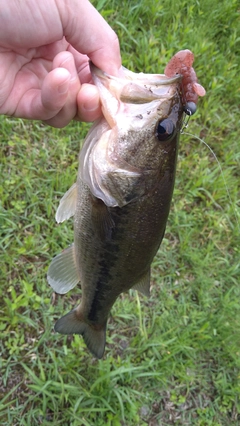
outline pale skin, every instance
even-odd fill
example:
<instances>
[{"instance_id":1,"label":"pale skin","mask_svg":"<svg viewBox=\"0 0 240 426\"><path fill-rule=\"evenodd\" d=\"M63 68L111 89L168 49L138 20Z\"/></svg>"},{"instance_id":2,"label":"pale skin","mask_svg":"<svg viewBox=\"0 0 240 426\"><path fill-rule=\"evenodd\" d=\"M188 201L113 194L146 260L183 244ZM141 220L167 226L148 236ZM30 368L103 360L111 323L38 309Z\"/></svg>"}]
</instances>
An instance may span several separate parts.
<instances>
[{"instance_id":1,"label":"pale skin","mask_svg":"<svg viewBox=\"0 0 240 426\"><path fill-rule=\"evenodd\" d=\"M23 118L41 120L54 127L64 127L73 119L78 119L84 121L95 121L101 114L98 89L92 84L89 69L89 59L98 67L104 71L116 76L121 65L121 59L118 38L111 28L88 0L0 0L0 114Z\"/></svg>"}]
</instances>

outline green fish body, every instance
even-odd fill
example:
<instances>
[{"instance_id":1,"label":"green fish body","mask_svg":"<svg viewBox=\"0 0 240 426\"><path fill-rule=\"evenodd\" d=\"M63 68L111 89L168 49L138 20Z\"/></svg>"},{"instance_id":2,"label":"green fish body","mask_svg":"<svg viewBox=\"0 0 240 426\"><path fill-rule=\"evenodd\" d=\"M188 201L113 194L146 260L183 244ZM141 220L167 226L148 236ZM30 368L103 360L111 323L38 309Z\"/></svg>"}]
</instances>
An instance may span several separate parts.
<instances>
[{"instance_id":1,"label":"green fish body","mask_svg":"<svg viewBox=\"0 0 240 426\"><path fill-rule=\"evenodd\" d=\"M179 135L182 123L183 110L180 75L169 78L164 75L136 74L123 68L120 78L107 75L91 64L92 77L99 90L102 104L103 118L94 124L87 136L79 157L79 168L77 181L61 200L56 216L57 221L61 222L74 214L74 244L53 259L48 272L48 280L55 292L62 294L67 292L80 282L82 291L81 303L75 309L58 320L54 329L63 334L81 334L90 351L98 358L103 357L106 338L106 325L111 308L120 294L134 288L148 296L150 289L150 266L164 235L174 187Z\"/></svg>"}]
</instances>

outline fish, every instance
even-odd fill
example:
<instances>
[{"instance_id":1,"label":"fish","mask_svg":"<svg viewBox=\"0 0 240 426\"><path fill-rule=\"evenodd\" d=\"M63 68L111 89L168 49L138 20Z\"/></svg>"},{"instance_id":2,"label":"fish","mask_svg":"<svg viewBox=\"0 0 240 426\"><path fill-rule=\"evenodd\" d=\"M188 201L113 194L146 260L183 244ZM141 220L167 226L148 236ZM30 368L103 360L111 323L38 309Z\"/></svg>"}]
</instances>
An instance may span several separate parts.
<instances>
[{"instance_id":1,"label":"fish","mask_svg":"<svg viewBox=\"0 0 240 426\"><path fill-rule=\"evenodd\" d=\"M191 115L195 112L198 96L203 95L204 89L197 82L196 75L192 67L193 54L188 50L179 52L171 60L165 74L153 74L135 73L122 66L119 76L112 76L102 71L90 62L92 80L99 90L103 116L93 124L87 135L79 155L79 166L77 180L62 198L56 213L56 221L60 223L74 216L74 243L55 257L51 262L47 275L47 281L56 293L65 294L80 283L82 292L80 305L56 321L55 331L64 334L78 334L82 336L90 352L97 358L102 358L105 350L107 321L112 307L119 295L132 288L149 297L150 291L151 264L164 236L174 188L179 139L180 132L185 114Z\"/></svg>"}]
</instances>

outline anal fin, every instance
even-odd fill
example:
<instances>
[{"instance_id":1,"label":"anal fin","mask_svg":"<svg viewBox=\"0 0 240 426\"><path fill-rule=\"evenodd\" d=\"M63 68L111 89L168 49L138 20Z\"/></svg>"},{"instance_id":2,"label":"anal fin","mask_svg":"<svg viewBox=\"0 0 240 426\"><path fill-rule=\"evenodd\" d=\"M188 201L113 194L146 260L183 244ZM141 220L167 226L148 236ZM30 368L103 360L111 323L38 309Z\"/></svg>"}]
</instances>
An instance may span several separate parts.
<instances>
[{"instance_id":1,"label":"anal fin","mask_svg":"<svg viewBox=\"0 0 240 426\"><path fill-rule=\"evenodd\" d=\"M53 258L48 270L47 277L48 282L55 292L60 294L64 294L66 293L76 286L76 285L80 280L79 274L78 274L75 262L75 258L74 243L71 246L61 252L60 254Z\"/></svg>"}]
</instances>

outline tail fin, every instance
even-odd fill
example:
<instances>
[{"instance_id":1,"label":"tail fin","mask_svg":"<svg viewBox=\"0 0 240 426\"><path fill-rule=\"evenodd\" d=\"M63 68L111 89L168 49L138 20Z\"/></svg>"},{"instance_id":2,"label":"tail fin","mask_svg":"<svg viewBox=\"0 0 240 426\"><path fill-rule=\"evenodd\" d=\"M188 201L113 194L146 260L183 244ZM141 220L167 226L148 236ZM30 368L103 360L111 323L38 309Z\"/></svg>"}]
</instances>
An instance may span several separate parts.
<instances>
[{"instance_id":1,"label":"tail fin","mask_svg":"<svg viewBox=\"0 0 240 426\"><path fill-rule=\"evenodd\" d=\"M55 331L56 331L62 334L81 334L88 348L93 355L100 359L104 353L106 338L106 324L101 327L95 328L87 323L80 319L77 313L77 309L74 310L65 315L58 320L55 325Z\"/></svg>"}]
</instances>

